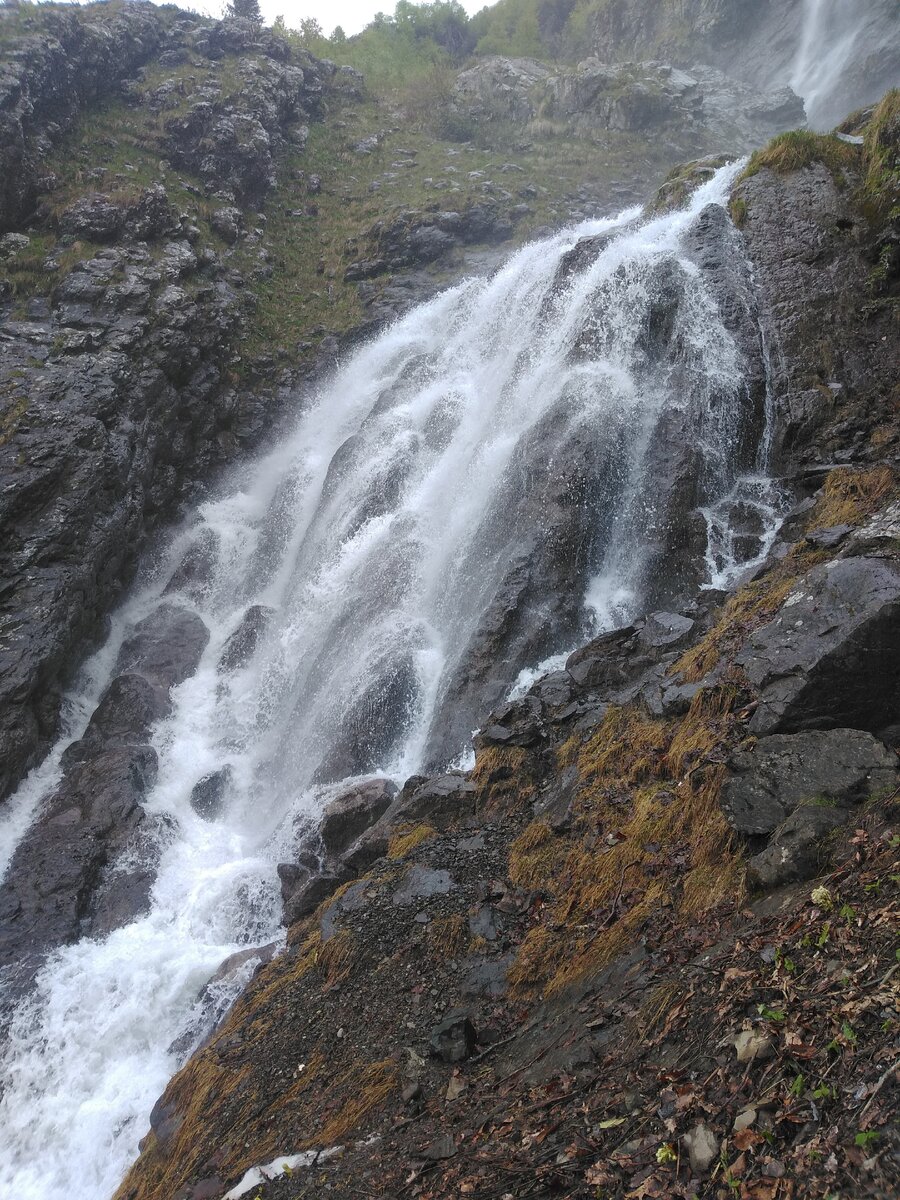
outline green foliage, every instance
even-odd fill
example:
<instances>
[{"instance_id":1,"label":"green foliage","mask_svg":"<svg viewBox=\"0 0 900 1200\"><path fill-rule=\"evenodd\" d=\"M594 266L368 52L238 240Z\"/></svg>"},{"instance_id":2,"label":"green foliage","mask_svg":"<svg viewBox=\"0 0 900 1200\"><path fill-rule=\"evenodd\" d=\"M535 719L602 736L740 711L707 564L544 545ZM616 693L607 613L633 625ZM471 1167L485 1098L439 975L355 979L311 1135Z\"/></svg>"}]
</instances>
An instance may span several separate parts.
<instances>
[{"instance_id":1,"label":"green foliage","mask_svg":"<svg viewBox=\"0 0 900 1200\"><path fill-rule=\"evenodd\" d=\"M229 0L226 11L231 15L235 17L250 21L258 25L262 25L262 15L259 3L259 0Z\"/></svg>"},{"instance_id":2,"label":"green foliage","mask_svg":"<svg viewBox=\"0 0 900 1200\"><path fill-rule=\"evenodd\" d=\"M740 179L750 178L764 168L783 174L798 170L820 161L836 176L859 163L859 148L842 141L833 134L821 134L802 129L789 131L778 135L769 142L767 146L754 152Z\"/></svg>"}]
</instances>

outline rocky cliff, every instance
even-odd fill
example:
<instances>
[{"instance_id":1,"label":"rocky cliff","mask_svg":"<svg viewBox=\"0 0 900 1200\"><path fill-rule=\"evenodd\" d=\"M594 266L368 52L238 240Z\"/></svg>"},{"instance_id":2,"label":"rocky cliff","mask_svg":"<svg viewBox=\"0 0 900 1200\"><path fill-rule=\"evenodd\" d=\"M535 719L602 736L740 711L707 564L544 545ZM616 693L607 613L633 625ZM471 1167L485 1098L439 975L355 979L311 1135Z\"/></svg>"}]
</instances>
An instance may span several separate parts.
<instances>
[{"instance_id":1,"label":"rocky cliff","mask_svg":"<svg viewBox=\"0 0 900 1200\"><path fill-rule=\"evenodd\" d=\"M799 1195L819 1187L846 1195L889 1195L895 1140L887 1124L895 1082L889 1035L894 1013L892 919L896 914L896 809L900 720L900 574L895 299L898 280L890 215L897 188L897 93L854 126L861 148L830 138L782 139L753 160L731 199L762 298L761 329L774 368L772 398L781 480L794 502L767 563L730 595L704 592L677 612L657 612L588 644L523 696L489 715L475 738L475 770L352 790L330 804L306 858L281 868L290 946L257 974L223 1024L174 1079L154 1110L141 1156L117 1195L123 1200L176 1196L535 1195ZM695 251L708 268L725 270L712 209Z\"/></svg>"},{"instance_id":2,"label":"rocky cliff","mask_svg":"<svg viewBox=\"0 0 900 1200\"><path fill-rule=\"evenodd\" d=\"M547 424L547 458L509 553L523 540L453 681L435 738L434 774L346 791L279 869L288 949L252 948L227 963L198 997L195 1024L172 1051L183 1059L196 1046L152 1113L121 1200L222 1200L327 1195L799 1195L814 1182L843 1196L890 1195L896 837L892 831L900 744L900 488L897 487L898 93L849 119L839 137L796 133L778 137L748 161L729 207L709 206L689 238L690 263L706 282L746 364L746 418L735 436L734 457L749 471L764 430L785 518L769 555L732 593L700 588L705 543L695 448L676 413L650 451L646 612L583 647L518 699L489 713L510 658L539 656L580 632L586 492L605 476L590 444ZM796 95L759 86L779 78L800 5L611 2L597 11L597 55L573 68L492 55L456 73L445 97L451 132L292 41L239 20L214 21L168 7L17 8L0 14L0 796L8 794L53 741L62 696L157 530L302 405L344 350L466 271L491 269L506 246L654 193L649 210L676 208L722 159L672 160L747 149L801 119ZM158 770L153 730L210 638L201 618L170 596L201 588L207 567L201 544L176 565L164 602L118 646L113 680L62 757L39 819L20 841L0 891L0 963L8 1002L25 994L48 950L106 936L146 909L162 841L158 819L142 806ZM377 690L346 718L346 755L331 776L369 768L370 737L390 734L391 696ZM673 320L682 292L647 310L644 356L684 363ZM758 512L733 504L727 536L749 562L763 544ZM252 606L223 652L237 668L263 634L269 613ZM203 778L191 796L198 815L213 818L227 782L222 772ZM216 989L259 963L254 978L220 1025ZM446 769L475 716L475 769ZM572 249L559 281L602 249L604 234ZM760 47L769 38L779 70L764 74Z\"/></svg>"}]
</instances>

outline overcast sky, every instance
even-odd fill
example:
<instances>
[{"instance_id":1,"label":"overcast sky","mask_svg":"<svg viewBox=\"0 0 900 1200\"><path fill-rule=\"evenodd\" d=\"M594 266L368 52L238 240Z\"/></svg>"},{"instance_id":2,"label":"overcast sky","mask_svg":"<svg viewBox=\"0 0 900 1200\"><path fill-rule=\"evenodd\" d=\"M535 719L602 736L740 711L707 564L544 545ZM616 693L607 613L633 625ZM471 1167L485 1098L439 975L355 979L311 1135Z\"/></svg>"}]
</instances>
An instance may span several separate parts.
<instances>
[{"instance_id":1,"label":"overcast sky","mask_svg":"<svg viewBox=\"0 0 900 1200\"><path fill-rule=\"evenodd\" d=\"M330 34L335 26L340 25L348 35L358 32L368 24L376 12L381 11L391 14L397 0L384 0L380 3L376 0L260 0L262 10L267 23L271 23L278 15L283 15L288 26L296 28L304 17L314 17L320 22L326 34ZM221 15L224 5L222 0L189 0L184 6L212 15ZM491 0L461 0L466 11L471 14L479 11L488 4Z\"/></svg>"}]
</instances>

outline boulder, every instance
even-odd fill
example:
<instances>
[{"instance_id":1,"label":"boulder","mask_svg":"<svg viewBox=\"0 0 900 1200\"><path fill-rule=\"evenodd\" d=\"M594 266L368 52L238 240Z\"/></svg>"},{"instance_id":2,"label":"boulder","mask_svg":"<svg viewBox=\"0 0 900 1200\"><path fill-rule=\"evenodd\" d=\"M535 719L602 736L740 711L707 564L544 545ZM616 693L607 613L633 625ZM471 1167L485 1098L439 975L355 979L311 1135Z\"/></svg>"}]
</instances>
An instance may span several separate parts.
<instances>
[{"instance_id":1,"label":"boulder","mask_svg":"<svg viewBox=\"0 0 900 1200\"><path fill-rule=\"evenodd\" d=\"M284 925L288 926L315 911L321 903L331 895L352 876L345 870L339 868L333 871L325 871L315 874L292 895L284 905L283 912Z\"/></svg>"},{"instance_id":2,"label":"boulder","mask_svg":"<svg viewBox=\"0 0 900 1200\"><path fill-rule=\"evenodd\" d=\"M98 243L114 242L120 235L124 227L126 214L124 207L111 201L110 197L102 193L93 193L76 201L63 212L59 219L59 230L62 235Z\"/></svg>"},{"instance_id":3,"label":"boulder","mask_svg":"<svg viewBox=\"0 0 900 1200\"><path fill-rule=\"evenodd\" d=\"M238 626L225 643L219 661L219 670L231 671L240 669L247 665L255 652L261 640L271 623L275 610L264 605L252 605L245 612Z\"/></svg>"},{"instance_id":4,"label":"boulder","mask_svg":"<svg viewBox=\"0 0 900 1200\"><path fill-rule=\"evenodd\" d=\"M136 672L162 687L168 689L181 683L194 672L209 640L209 632L200 616L174 604L163 603L136 626L120 650L117 667L120 672Z\"/></svg>"},{"instance_id":5,"label":"boulder","mask_svg":"<svg viewBox=\"0 0 900 1200\"><path fill-rule=\"evenodd\" d=\"M455 771L423 781L422 777L414 777L407 782L399 795L386 812L383 821L385 825L409 824L424 821L440 829L445 829L456 822L474 814L476 789L466 775Z\"/></svg>"},{"instance_id":6,"label":"boulder","mask_svg":"<svg viewBox=\"0 0 900 1200\"><path fill-rule=\"evenodd\" d=\"M503 745L526 746L533 745L547 736L543 721L542 704L534 694L526 696L506 704L492 713L486 724L475 737L476 750L488 745Z\"/></svg>"},{"instance_id":7,"label":"boulder","mask_svg":"<svg viewBox=\"0 0 900 1200\"><path fill-rule=\"evenodd\" d=\"M339 855L366 830L370 828L389 807L398 791L397 785L387 779L375 779L358 785L332 800L325 807L319 829L323 847L329 856Z\"/></svg>"},{"instance_id":8,"label":"boulder","mask_svg":"<svg viewBox=\"0 0 900 1200\"><path fill-rule=\"evenodd\" d=\"M876 732L894 722L900 707L900 563L879 558L855 557L835 560L814 569L799 582L774 619L754 632L737 660L759 692L759 705L750 724L752 732L759 734L845 726Z\"/></svg>"},{"instance_id":9,"label":"boulder","mask_svg":"<svg viewBox=\"0 0 900 1200\"><path fill-rule=\"evenodd\" d=\"M228 244L234 244L239 238L243 231L243 215L240 209L233 206L227 206L214 211L210 218L210 224L214 231L220 235Z\"/></svg>"},{"instance_id":10,"label":"boulder","mask_svg":"<svg viewBox=\"0 0 900 1200\"><path fill-rule=\"evenodd\" d=\"M207 774L194 785L190 799L191 806L197 814L207 820L215 820L220 816L225 795L232 778L232 768L226 765L214 772Z\"/></svg>"},{"instance_id":11,"label":"boulder","mask_svg":"<svg viewBox=\"0 0 900 1200\"><path fill-rule=\"evenodd\" d=\"M105 868L116 860L145 818L141 801L157 776L157 755L149 746L123 746L101 750L86 761L72 765L47 803L41 820L32 827L18 845L0 889L0 968L11 966L16 972L16 985L26 986L45 952L74 941L92 930L94 903L102 891ZM117 901L115 919L104 920L102 933L133 918L146 906L152 873L143 875L138 888L127 886L129 905Z\"/></svg>"},{"instance_id":12,"label":"boulder","mask_svg":"<svg viewBox=\"0 0 900 1200\"><path fill-rule=\"evenodd\" d=\"M124 234L133 240L148 241L176 232L179 226L177 218L162 184L156 183L144 189L136 203L128 208L124 224Z\"/></svg>"},{"instance_id":13,"label":"boulder","mask_svg":"<svg viewBox=\"0 0 900 1200\"><path fill-rule=\"evenodd\" d=\"M812 801L833 802L844 808L857 804L873 793L893 785L897 777L897 756L870 734L854 729L835 729L761 738L752 749L739 751L730 760L730 774L723 785L720 802L729 824L739 833L752 837L770 834L802 803Z\"/></svg>"},{"instance_id":14,"label":"boulder","mask_svg":"<svg viewBox=\"0 0 900 1200\"><path fill-rule=\"evenodd\" d=\"M170 706L164 689L137 674L127 673L115 677L105 690L82 738L68 746L63 755L63 767L83 760L103 746L139 745L148 742L152 725L169 713Z\"/></svg>"},{"instance_id":15,"label":"boulder","mask_svg":"<svg viewBox=\"0 0 900 1200\"><path fill-rule=\"evenodd\" d=\"M432 1029L430 1037L430 1046L432 1054L447 1063L462 1062L471 1056L477 1044L477 1033L470 1016L464 1012L451 1015Z\"/></svg>"},{"instance_id":16,"label":"boulder","mask_svg":"<svg viewBox=\"0 0 900 1200\"><path fill-rule=\"evenodd\" d=\"M759 890L769 890L788 883L813 877L827 861L826 842L828 835L848 821L849 810L833 801L800 805L775 832L768 846L760 853L751 857L747 864L747 881L750 886Z\"/></svg>"}]
</instances>

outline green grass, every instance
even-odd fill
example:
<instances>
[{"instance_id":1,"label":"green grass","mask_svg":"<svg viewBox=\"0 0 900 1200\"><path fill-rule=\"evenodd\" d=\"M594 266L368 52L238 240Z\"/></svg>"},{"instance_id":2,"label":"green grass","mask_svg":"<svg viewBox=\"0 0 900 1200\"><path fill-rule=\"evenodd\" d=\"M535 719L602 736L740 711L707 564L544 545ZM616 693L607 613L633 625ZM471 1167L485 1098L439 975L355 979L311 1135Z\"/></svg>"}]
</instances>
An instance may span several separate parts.
<instances>
[{"instance_id":1,"label":"green grass","mask_svg":"<svg viewBox=\"0 0 900 1200\"><path fill-rule=\"evenodd\" d=\"M836 178L860 165L860 148L844 142L832 134L821 134L806 130L793 130L778 135L769 142L767 146L754 152L737 182L750 178L766 167L780 175L799 170L819 162L826 166Z\"/></svg>"}]
</instances>

